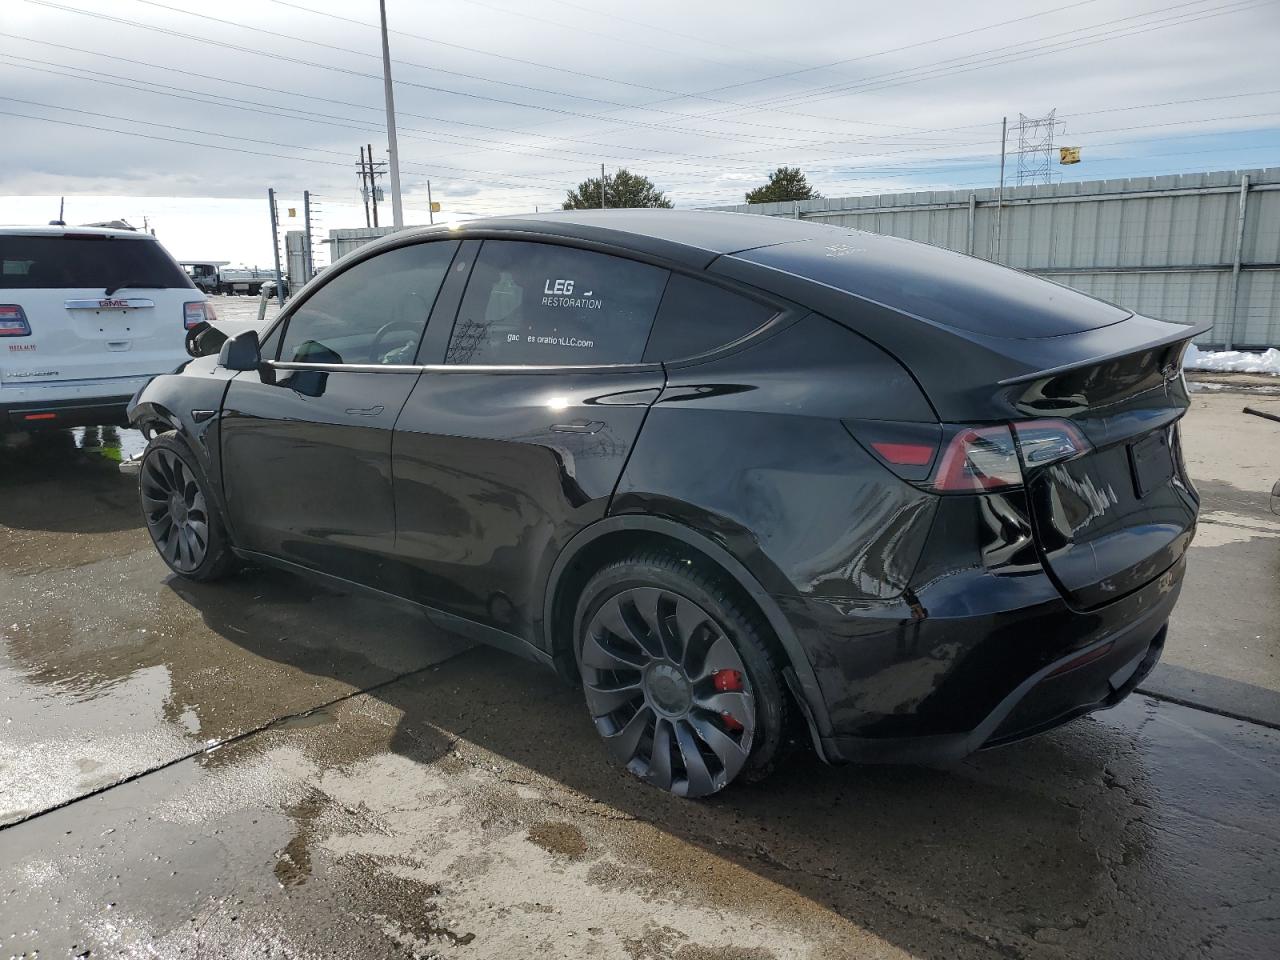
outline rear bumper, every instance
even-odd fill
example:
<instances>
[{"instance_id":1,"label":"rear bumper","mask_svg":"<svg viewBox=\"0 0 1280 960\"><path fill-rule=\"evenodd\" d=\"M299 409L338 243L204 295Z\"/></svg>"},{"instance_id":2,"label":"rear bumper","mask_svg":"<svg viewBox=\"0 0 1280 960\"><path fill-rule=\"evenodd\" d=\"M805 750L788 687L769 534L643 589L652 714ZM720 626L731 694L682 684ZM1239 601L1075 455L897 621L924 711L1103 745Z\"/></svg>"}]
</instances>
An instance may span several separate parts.
<instances>
[{"instance_id":1,"label":"rear bumper","mask_svg":"<svg viewBox=\"0 0 1280 960\"><path fill-rule=\"evenodd\" d=\"M823 601L791 599L783 606L811 660L821 689L827 729L817 731L825 758L833 762L936 764L954 762L978 750L1032 736L1087 713L1116 705L1142 681L1158 661L1186 567L1184 558L1137 592L1098 609L1074 610L1041 577L1008 578L1009 596L998 611L956 610L952 617L944 604L915 604L915 617L888 623L886 610L876 611ZM957 604L972 606L972 597L957 597ZM982 598L994 600L991 584ZM1028 602L1018 607L1018 594Z\"/></svg>"},{"instance_id":2,"label":"rear bumper","mask_svg":"<svg viewBox=\"0 0 1280 960\"><path fill-rule=\"evenodd\" d=\"M153 374L133 376L76 380L62 380L28 384L10 382L0 386L0 431L18 431L79 426L114 425L128 426L126 409L133 396L153 379Z\"/></svg>"},{"instance_id":3,"label":"rear bumper","mask_svg":"<svg viewBox=\"0 0 1280 960\"><path fill-rule=\"evenodd\" d=\"M128 426L126 408L133 394L117 396L96 397L9 404L0 401L0 431L24 431L82 426L113 425Z\"/></svg>"}]
</instances>

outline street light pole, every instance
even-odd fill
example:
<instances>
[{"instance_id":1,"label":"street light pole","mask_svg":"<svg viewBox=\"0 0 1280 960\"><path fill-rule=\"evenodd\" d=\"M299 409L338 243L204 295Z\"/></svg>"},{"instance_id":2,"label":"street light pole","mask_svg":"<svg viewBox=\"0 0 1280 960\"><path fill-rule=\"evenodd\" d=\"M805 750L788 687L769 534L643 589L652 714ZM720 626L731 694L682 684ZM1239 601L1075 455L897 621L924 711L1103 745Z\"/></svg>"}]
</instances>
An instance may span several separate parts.
<instances>
[{"instance_id":1,"label":"street light pole","mask_svg":"<svg viewBox=\"0 0 1280 960\"><path fill-rule=\"evenodd\" d=\"M389 172L391 180L393 223L396 230L404 227L399 171L394 101L389 50L386 8L386 0L379 0L381 23L381 32L385 101L387 123Z\"/></svg>"}]
</instances>

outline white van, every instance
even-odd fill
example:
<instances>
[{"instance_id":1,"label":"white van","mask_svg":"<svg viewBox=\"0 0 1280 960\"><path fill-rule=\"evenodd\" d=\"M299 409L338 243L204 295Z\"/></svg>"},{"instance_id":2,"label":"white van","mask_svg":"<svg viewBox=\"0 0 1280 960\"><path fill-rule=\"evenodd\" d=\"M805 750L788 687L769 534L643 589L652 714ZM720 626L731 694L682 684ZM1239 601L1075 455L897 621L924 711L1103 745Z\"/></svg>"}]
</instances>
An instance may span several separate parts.
<instances>
[{"instance_id":1,"label":"white van","mask_svg":"<svg viewBox=\"0 0 1280 960\"><path fill-rule=\"evenodd\" d=\"M124 423L126 402L154 375L169 372L188 359L184 346L186 330L214 318L211 305L157 240L149 234L127 230L52 226L44 227L0 227L0 432L48 427Z\"/></svg>"}]
</instances>

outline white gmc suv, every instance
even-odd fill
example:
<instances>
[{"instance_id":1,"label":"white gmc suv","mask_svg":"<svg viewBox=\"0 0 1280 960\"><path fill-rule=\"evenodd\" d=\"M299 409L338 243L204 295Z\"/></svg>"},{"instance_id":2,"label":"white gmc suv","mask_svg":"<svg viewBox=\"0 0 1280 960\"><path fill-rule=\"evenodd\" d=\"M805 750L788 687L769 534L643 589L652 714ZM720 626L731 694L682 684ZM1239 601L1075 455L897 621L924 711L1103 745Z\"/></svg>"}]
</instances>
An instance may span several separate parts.
<instances>
[{"instance_id":1,"label":"white gmc suv","mask_svg":"<svg viewBox=\"0 0 1280 960\"><path fill-rule=\"evenodd\" d=\"M186 330L215 317L204 296L153 236L135 231L61 226L0 228L0 433L46 427L124 423L126 403L153 375L170 372L188 358L184 345Z\"/></svg>"}]
</instances>

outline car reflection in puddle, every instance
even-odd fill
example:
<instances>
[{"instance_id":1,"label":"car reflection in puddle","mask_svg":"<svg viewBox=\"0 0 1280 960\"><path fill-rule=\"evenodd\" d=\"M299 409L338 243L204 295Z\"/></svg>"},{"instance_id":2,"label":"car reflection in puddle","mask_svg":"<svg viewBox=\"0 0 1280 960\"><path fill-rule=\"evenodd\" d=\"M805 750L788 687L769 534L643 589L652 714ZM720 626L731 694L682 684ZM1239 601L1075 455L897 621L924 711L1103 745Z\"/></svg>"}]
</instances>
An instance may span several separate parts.
<instances>
[{"instance_id":1,"label":"car reflection in puddle","mask_svg":"<svg viewBox=\"0 0 1280 960\"><path fill-rule=\"evenodd\" d=\"M111 426L73 428L71 432L76 447L87 452L96 454L114 462L125 462L139 457L145 448L147 440L139 431Z\"/></svg>"}]
</instances>

